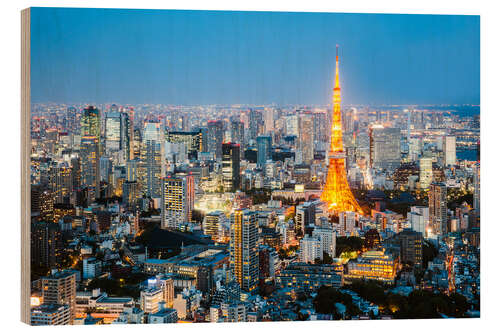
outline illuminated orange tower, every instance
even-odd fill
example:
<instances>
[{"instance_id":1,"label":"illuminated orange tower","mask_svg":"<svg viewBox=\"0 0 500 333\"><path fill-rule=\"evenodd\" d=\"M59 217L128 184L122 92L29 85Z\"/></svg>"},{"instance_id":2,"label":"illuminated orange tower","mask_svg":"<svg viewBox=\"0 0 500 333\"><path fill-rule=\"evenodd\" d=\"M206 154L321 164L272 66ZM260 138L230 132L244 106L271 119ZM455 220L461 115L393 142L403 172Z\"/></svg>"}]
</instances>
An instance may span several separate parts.
<instances>
[{"instance_id":1,"label":"illuminated orange tower","mask_svg":"<svg viewBox=\"0 0 500 333\"><path fill-rule=\"evenodd\" d=\"M340 101L341 103L339 76L339 67L338 46L337 44L336 62L335 86L333 90L333 113L331 131L331 140L330 144L328 173L326 183L321 196L321 200L327 203L330 211L338 213L344 211L351 211L363 213L359 205L353 195L347 181L345 166L345 154L343 148L341 116Z\"/></svg>"}]
</instances>

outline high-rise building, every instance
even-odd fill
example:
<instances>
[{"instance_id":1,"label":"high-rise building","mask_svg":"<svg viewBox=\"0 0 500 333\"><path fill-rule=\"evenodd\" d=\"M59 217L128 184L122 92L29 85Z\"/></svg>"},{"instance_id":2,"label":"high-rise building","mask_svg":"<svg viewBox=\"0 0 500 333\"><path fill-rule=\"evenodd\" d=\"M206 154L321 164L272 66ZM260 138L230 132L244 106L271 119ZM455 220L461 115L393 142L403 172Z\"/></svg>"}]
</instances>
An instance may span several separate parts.
<instances>
[{"instance_id":1,"label":"high-rise building","mask_svg":"<svg viewBox=\"0 0 500 333\"><path fill-rule=\"evenodd\" d=\"M247 210L236 209L231 216L230 239L230 266L233 276L243 290L250 292L254 291L257 287L259 270L257 242L258 238L257 213Z\"/></svg>"},{"instance_id":2,"label":"high-rise building","mask_svg":"<svg viewBox=\"0 0 500 333\"><path fill-rule=\"evenodd\" d=\"M338 47L337 49L335 83L333 98L333 111L331 131L330 149L328 159L328 171L326 183L321 194L321 200L327 203L329 210L334 212L349 211L355 211L361 213L362 211L351 191L347 179L345 167L345 155L343 147L341 114L340 105L341 101L340 92L339 67Z\"/></svg>"},{"instance_id":3,"label":"high-rise building","mask_svg":"<svg viewBox=\"0 0 500 333\"><path fill-rule=\"evenodd\" d=\"M400 242L401 263L410 263L417 267L422 267L423 263L423 233L415 231L408 229L406 229L396 235Z\"/></svg>"},{"instance_id":4,"label":"high-rise building","mask_svg":"<svg viewBox=\"0 0 500 333\"><path fill-rule=\"evenodd\" d=\"M445 165L447 166L451 165L452 166L456 164L456 137L454 136L445 136L443 142L444 147L443 148L444 153L445 157Z\"/></svg>"},{"instance_id":5,"label":"high-rise building","mask_svg":"<svg viewBox=\"0 0 500 333\"><path fill-rule=\"evenodd\" d=\"M142 191L146 196L153 198L159 198L161 195L161 178L164 173L164 136L159 122L145 122L141 147L141 163L139 173L139 181L141 185Z\"/></svg>"},{"instance_id":6,"label":"high-rise building","mask_svg":"<svg viewBox=\"0 0 500 333\"><path fill-rule=\"evenodd\" d=\"M213 153L216 160L222 159L222 145L224 137L224 125L223 121L219 120L215 121L211 120L213 121L208 121L208 128L207 139L208 151Z\"/></svg>"},{"instance_id":7,"label":"high-rise building","mask_svg":"<svg viewBox=\"0 0 500 333\"><path fill-rule=\"evenodd\" d=\"M263 116L261 112L252 109L249 113L249 137L250 139L254 139L261 134L260 130L259 130L262 126L264 122L263 121Z\"/></svg>"},{"instance_id":8,"label":"high-rise building","mask_svg":"<svg viewBox=\"0 0 500 333\"><path fill-rule=\"evenodd\" d=\"M228 143L222 143L222 168L223 184L223 188L225 192L234 192L240 188L240 144Z\"/></svg>"},{"instance_id":9,"label":"high-rise building","mask_svg":"<svg viewBox=\"0 0 500 333\"><path fill-rule=\"evenodd\" d=\"M302 158L298 163L311 164L314 159L314 132L313 119L311 113L302 113L299 118L299 151Z\"/></svg>"},{"instance_id":10,"label":"high-rise building","mask_svg":"<svg viewBox=\"0 0 500 333\"><path fill-rule=\"evenodd\" d=\"M71 106L67 108L66 118L67 124L66 122L66 127L69 133L73 134L77 134L78 129L77 118L77 110L75 107Z\"/></svg>"},{"instance_id":11,"label":"high-rise building","mask_svg":"<svg viewBox=\"0 0 500 333\"><path fill-rule=\"evenodd\" d=\"M264 121L265 133L269 133L274 131L274 108L266 108L266 109L264 112Z\"/></svg>"},{"instance_id":12,"label":"high-rise building","mask_svg":"<svg viewBox=\"0 0 500 333\"><path fill-rule=\"evenodd\" d=\"M189 160L190 159L198 159L198 153L203 151L203 145L202 134L201 130L193 131L189 132L177 131L170 131L166 130L165 136L166 142L175 143L181 143L185 145L187 150Z\"/></svg>"},{"instance_id":13,"label":"high-rise building","mask_svg":"<svg viewBox=\"0 0 500 333\"><path fill-rule=\"evenodd\" d=\"M120 112L107 112L105 120L105 146L106 152L111 152L120 150L122 141L121 139L122 129L122 118Z\"/></svg>"},{"instance_id":14,"label":"high-rise building","mask_svg":"<svg viewBox=\"0 0 500 333\"><path fill-rule=\"evenodd\" d=\"M419 178L420 188L423 189L427 189L432 182L433 180L433 175L432 158L428 157L422 157L419 161L420 167L419 174Z\"/></svg>"},{"instance_id":15,"label":"high-rise building","mask_svg":"<svg viewBox=\"0 0 500 333\"><path fill-rule=\"evenodd\" d=\"M217 241L221 238L222 234L222 223L224 219L225 215L222 211L215 211L206 214L203 221L203 234L208 235L213 239L211 240Z\"/></svg>"},{"instance_id":16,"label":"high-rise building","mask_svg":"<svg viewBox=\"0 0 500 333\"><path fill-rule=\"evenodd\" d=\"M315 237L311 237L306 233L305 237L300 240L300 262L309 263L314 263L316 259L323 260L323 254L321 241Z\"/></svg>"},{"instance_id":17,"label":"high-rise building","mask_svg":"<svg viewBox=\"0 0 500 333\"><path fill-rule=\"evenodd\" d=\"M473 170L474 174L473 175L473 183L474 187L473 200L473 205L474 213L476 217L476 219L480 217L480 163L478 162L474 165Z\"/></svg>"},{"instance_id":18,"label":"high-rise building","mask_svg":"<svg viewBox=\"0 0 500 333\"><path fill-rule=\"evenodd\" d=\"M398 128L385 128L380 125L375 125L370 128L370 163L372 168L381 169L394 170L401 164L401 130Z\"/></svg>"},{"instance_id":19,"label":"high-rise building","mask_svg":"<svg viewBox=\"0 0 500 333\"><path fill-rule=\"evenodd\" d=\"M80 123L81 137L96 137L100 144L101 131L101 127L100 112L96 107L92 106L87 106L89 107L84 108L83 112L81 116Z\"/></svg>"},{"instance_id":20,"label":"high-rise building","mask_svg":"<svg viewBox=\"0 0 500 333\"><path fill-rule=\"evenodd\" d=\"M161 227L164 229L168 228L173 229L178 229L181 224L190 221L193 208L194 208L194 179L192 175L179 176L175 175L173 176L168 176L161 179Z\"/></svg>"},{"instance_id":21,"label":"high-rise building","mask_svg":"<svg viewBox=\"0 0 500 333\"><path fill-rule=\"evenodd\" d=\"M76 297L76 273L73 271L58 271L46 277L41 277L41 285L43 304L50 304L65 305L69 306L70 316L70 324L72 324L75 317Z\"/></svg>"},{"instance_id":22,"label":"high-rise building","mask_svg":"<svg viewBox=\"0 0 500 333\"><path fill-rule=\"evenodd\" d=\"M99 197L100 189L100 178L99 171L100 173L99 160L100 156L99 149L99 141L97 137L93 136L83 136L81 139L80 151L81 165L81 182L88 190L88 198L92 201Z\"/></svg>"},{"instance_id":23,"label":"high-rise building","mask_svg":"<svg viewBox=\"0 0 500 333\"><path fill-rule=\"evenodd\" d=\"M296 206L295 227L295 232L299 232L303 235L305 232L305 228L310 225L314 225L316 218L316 202L308 201Z\"/></svg>"},{"instance_id":24,"label":"high-rise building","mask_svg":"<svg viewBox=\"0 0 500 333\"><path fill-rule=\"evenodd\" d=\"M51 191L54 195L55 203L69 203L73 189L72 169L66 164L59 164L51 167L49 177L49 183Z\"/></svg>"},{"instance_id":25,"label":"high-rise building","mask_svg":"<svg viewBox=\"0 0 500 333\"><path fill-rule=\"evenodd\" d=\"M245 141L244 138L244 123L241 121L237 120L233 120L232 122L231 120L231 141L235 143L239 143L240 145L244 146Z\"/></svg>"},{"instance_id":26,"label":"high-rise building","mask_svg":"<svg viewBox=\"0 0 500 333\"><path fill-rule=\"evenodd\" d=\"M432 183L429 188L429 222L434 234L445 236L448 231L447 220L447 189L445 184L441 183Z\"/></svg>"},{"instance_id":27,"label":"high-rise building","mask_svg":"<svg viewBox=\"0 0 500 333\"><path fill-rule=\"evenodd\" d=\"M329 255L333 258L335 257L336 247L336 232L333 228L329 227L315 227L312 232L312 237L319 240L321 245L321 250Z\"/></svg>"},{"instance_id":28,"label":"high-rise building","mask_svg":"<svg viewBox=\"0 0 500 333\"><path fill-rule=\"evenodd\" d=\"M272 140L271 136L260 136L258 137L257 138L257 165L261 167L265 165L266 161L272 158Z\"/></svg>"},{"instance_id":29,"label":"high-rise building","mask_svg":"<svg viewBox=\"0 0 500 333\"><path fill-rule=\"evenodd\" d=\"M298 115L294 114L293 115L289 115L285 117L285 119L286 131L287 135L293 135L297 137L299 136L299 120Z\"/></svg>"},{"instance_id":30,"label":"high-rise building","mask_svg":"<svg viewBox=\"0 0 500 333\"><path fill-rule=\"evenodd\" d=\"M327 142L328 140L327 129L327 124L328 124L326 112L321 111L323 112L315 112L312 114L313 118L314 136L314 141L317 142Z\"/></svg>"},{"instance_id":31,"label":"high-rise building","mask_svg":"<svg viewBox=\"0 0 500 333\"><path fill-rule=\"evenodd\" d=\"M32 268L41 267L53 269L57 267L57 265L61 263L63 253L64 245L61 232L58 225L50 221L42 221L31 224L31 244L30 248L31 254L30 256Z\"/></svg>"}]
</instances>

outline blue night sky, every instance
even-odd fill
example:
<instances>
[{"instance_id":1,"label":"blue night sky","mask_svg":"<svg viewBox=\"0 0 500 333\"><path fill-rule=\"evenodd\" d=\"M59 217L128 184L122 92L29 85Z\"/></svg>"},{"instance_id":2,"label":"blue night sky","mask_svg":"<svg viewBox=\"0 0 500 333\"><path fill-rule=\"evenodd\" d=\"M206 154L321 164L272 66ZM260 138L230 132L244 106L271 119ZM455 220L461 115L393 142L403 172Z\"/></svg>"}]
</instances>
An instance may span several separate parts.
<instances>
[{"instance_id":1,"label":"blue night sky","mask_svg":"<svg viewBox=\"0 0 500 333\"><path fill-rule=\"evenodd\" d=\"M207 104L330 104L335 62L335 45L339 44L343 104L480 104L480 16L404 15L253 12L241 12L33 8L31 16L32 78L32 102L89 103L116 102L120 103Z\"/></svg>"}]
</instances>

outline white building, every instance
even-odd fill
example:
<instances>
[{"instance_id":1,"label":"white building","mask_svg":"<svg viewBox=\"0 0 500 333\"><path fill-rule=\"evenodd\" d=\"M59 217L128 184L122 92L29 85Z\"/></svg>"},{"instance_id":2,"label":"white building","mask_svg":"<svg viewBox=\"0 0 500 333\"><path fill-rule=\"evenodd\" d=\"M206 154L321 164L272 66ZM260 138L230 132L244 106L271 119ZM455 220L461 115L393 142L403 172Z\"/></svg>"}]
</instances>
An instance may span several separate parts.
<instances>
[{"instance_id":1,"label":"white building","mask_svg":"<svg viewBox=\"0 0 500 333\"><path fill-rule=\"evenodd\" d=\"M312 237L320 240L322 253L325 252L329 254L333 258L335 257L336 245L336 231L331 228L325 228L315 227L312 233Z\"/></svg>"},{"instance_id":2,"label":"white building","mask_svg":"<svg viewBox=\"0 0 500 333\"><path fill-rule=\"evenodd\" d=\"M456 137L454 136L446 136L444 139L444 145L443 149L445 156L445 165L447 166L456 164Z\"/></svg>"},{"instance_id":3,"label":"white building","mask_svg":"<svg viewBox=\"0 0 500 333\"><path fill-rule=\"evenodd\" d=\"M315 259L318 258L321 260L323 259L323 253L320 239L313 238L306 234L306 235L300 242L300 261L307 263L314 263Z\"/></svg>"},{"instance_id":4,"label":"white building","mask_svg":"<svg viewBox=\"0 0 500 333\"><path fill-rule=\"evenodd\" d=\"M102 268L102 262L99 260L93 257L89 258L85 258L83 261L83 279L92 279L99 276L101 274Z\"/></svg>"}]
</instances>

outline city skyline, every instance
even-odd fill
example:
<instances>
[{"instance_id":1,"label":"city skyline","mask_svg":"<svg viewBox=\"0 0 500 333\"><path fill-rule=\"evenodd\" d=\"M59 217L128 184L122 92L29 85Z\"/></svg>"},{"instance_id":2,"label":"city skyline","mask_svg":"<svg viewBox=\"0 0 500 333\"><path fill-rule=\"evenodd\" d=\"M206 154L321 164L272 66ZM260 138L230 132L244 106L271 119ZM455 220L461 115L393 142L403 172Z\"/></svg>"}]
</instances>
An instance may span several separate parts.
<instances>
[{"instance_id":1,"label":"city skyline","mask_svg":"<svg viewBox=\"0 0 500 333\"><path fill-rule=\"evenodd\" d=\"M257 12L193 11L44 8L34 8L32 28L38 32L32 35L32 71L32 102L84 103L102 103L113 100L128 104L142 103L188 105L229 104L327 104L330 99L335 67L335 45L341 45L343 74L340 78L345 104L479 104L479 16L471 16ZM57 20L46 20L53 15Z\"/></svg>"}]
</instances>

